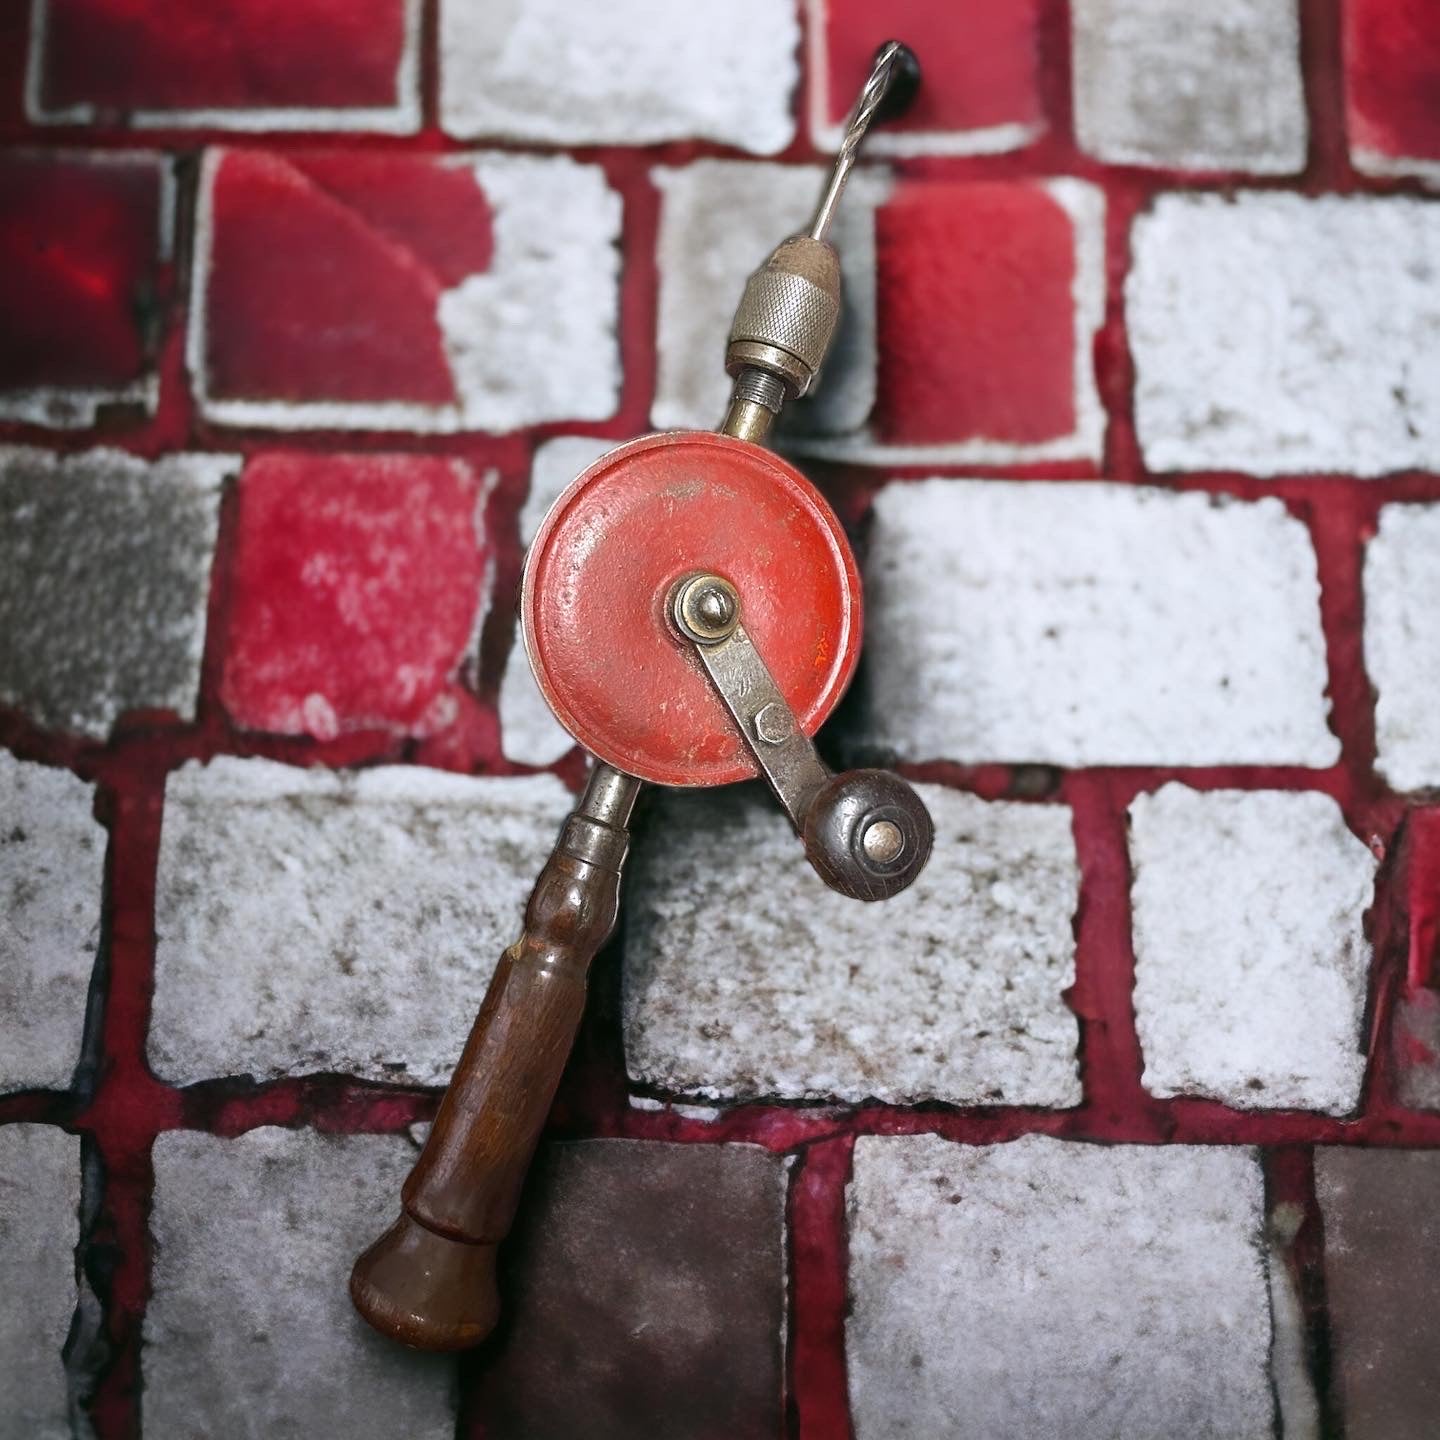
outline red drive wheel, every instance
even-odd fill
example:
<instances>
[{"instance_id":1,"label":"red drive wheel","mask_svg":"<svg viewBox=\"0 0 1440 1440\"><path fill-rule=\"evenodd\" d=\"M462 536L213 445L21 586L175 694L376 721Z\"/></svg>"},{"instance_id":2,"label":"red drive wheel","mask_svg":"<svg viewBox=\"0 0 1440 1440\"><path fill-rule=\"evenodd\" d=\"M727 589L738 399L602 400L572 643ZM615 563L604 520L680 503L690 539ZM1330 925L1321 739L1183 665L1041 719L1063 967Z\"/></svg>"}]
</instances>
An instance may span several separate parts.
<instances>
[{"instance_id":1,"label":"red drive wheel","mask_svg":"<svg viewBox=\"0 0 1440 1440\"><path fill-rule=\"evenodd\" d=\"M521 625L525 646L540 688L560 722L587 749L611 766L648 781L674 786L720 785L760 773L689 643L676 634L665 603L677 580L702 570L732 582L740 596L744 626L807 734L813 734L836 706L855 672L861 637L861 592L854 558L836 516L810 482L776 455L755 445L711 432L672 432L644 437L607 453L573 482L552 507L529 550L522 583Z\"/></svg>"}]
</instances>

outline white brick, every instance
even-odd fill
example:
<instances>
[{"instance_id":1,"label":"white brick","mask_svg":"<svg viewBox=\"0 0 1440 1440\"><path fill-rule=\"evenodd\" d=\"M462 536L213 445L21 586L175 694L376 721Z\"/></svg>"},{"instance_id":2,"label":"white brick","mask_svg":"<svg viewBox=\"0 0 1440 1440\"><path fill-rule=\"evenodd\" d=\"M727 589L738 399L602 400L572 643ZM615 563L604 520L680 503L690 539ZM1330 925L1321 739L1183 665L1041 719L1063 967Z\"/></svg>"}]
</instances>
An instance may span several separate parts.
<instances>
[{"instance_id":1,"label":"white brick","mask_svg":"<svg viewBox=\"0 0 1440 1440\"><path fill-rule=\"evenodd\" d=\"M435 313L459 403L444 405L392 402L226 398L209 394L205 304L192 305L186 357L204 416L220 423L264 428L506 432L551 421L608 419L619 402L621 371L617 326L619 301L621 201L600 168L566 158L491 153L454 161L470 165L492 210L494 247L489 267L440 292ZM223 151L206 154L197 213L193 295L207 294L213 242L212 182Z\"/></svg>"},{"instance_id":2,"label":"white brick","mask_svg":"<svg viewBox=\"0 0 1440 1440\"><path fill-rule=\"evenodd\" d=\"M629 1073L639 1082L674 1092L725 1099L765 1096L1067 1106L1079 1103L1076 1018L1061 996L1074 979L1073 918L1079 885L1068 809L986 801L926 784L919 788L936 822L936 848L924 874L907 893L883 904L860 904L828 891L806 862L800 845L775 803L756 789L695 797L665 797L652 814L630 878L624 965L624 1031Z\"/></svg>"},{"instance_id":3,"label":"white brick","mask_svg":"<svg viewBox=\"0 0 1440 1440\"><path fill-rule=\"evenodd\" d=\"M35 1124L0 1125L0 1344L0 1432L17 1440L72 1440L68 1411L68 1386L62 1352L78 1301L75 1262L80 1194L80 1140L52 1127Z\"/></svg>"},{"instance_id":4,"label":"white brick","mask_svg":"<svg viewBox=\"0 0 1440 1440\"><path fill-rule=\"evenodd\" d=\"M888 484L877 496L867 566L866 739L909 760L1048 762L1065 765L1283 763L1325 766L1338 759L1339 744L1326 727L1326 670L1314 556L1305 527L1273 499L1252 503L1104 484L932 480Z\"/></svg>"},{"instance_id":5,"label":"white brick","mask_svg":"<svg viewBox=\"0 0 1440 1440\"><path fill-rule=\"evenodd\" d=\"M662 0L611 0L603 6L577 6L564 0L526 0L499 6L487 0L441 0L441 122L449 133L469 138L490 137L558 145L642 145L666 140L705 139L766 155L785 149L795 134L791 100L799 80L797 57L799 30L794 0L730 0L724 5L675 5Z\"/></svg>"},{"instance_id":6,"label":"white brick","mask_svg":"<svg viewBox=\"0 0 1440 1440\"><path fill-rule=\"evenodd\" d=\"M1365 611L1364 644L1367 669L1376 688L1377 766L1392 786L1403 791L1440 785L1440 649L1434 641L1435 617L1440 614L1440 506L1389 505L1381 508L1377 534L1367 547L1364 568Z\"/></svg>"},{"instance_id":7,"label":"white brick","mask_svg":"<svg viewBox=\"0 0 1440 1440\"><path fill-rule=\"evenodd\" d=\"M1263 1184L1257 1157L1251 1150L1085 1145L1032 1136L1004 1145L970 1148L931 1137L859 1138L849 1196L851 1316L847 1322L848 1378L857 1440L916 1440L920 1437L1104 1436L1108 1440L1146 1440L1183 1434L1189 1440L1268 1440L1274 1432L1268 1357L1271 1340L1263 1248Z\"/></svg>"},{"instance_id":8,"label":"white brick","mask_svg":"<svg viewBox=\"0 0 1440 1440\"><path fill-rule=\"evenodd\" d=\"M526 899L572 799L554 777L475 779L408 767L379 768L350 775L254 760L217 759L207 767L190 764L168 778L158 873L156 982L148 1055L157 1074L177 1085L234 1073L262 1078L332 1071L432 1086L448 1079L501 951L518 937Z\"/></svg>"},{"instance_id":9,"label":"white brick","mask_svg":"<svg viewBox=\"0 0 1440 1440\"><path fill-rule=\"evenodd\" d=\"M150 1228L155 1242L153 1288L144 1323L144 1418L146 1440L224 1440L244 1436L343 1436L350 1440L450 1440L455 1427L453 1362L402 1348L372 1332L352 1309L345 1286L354 1257L389 1219L416 1152L405 1136L323 1135L266 1127L230 1140L191 1132L164 1132L154 1146L155 1192Z\"/></svg>"},{"instance_id":10,"label":"white brick","mask_svg":"<svg viewBox=\"0 0 1440 1440\"><path fill-rule=\"evenodd\" d=\"M119 716L132 709L169 709L188 721L194 714L204 644L210 575L222 481L239 469L239 460L222 456L174 455L149 464L109 449L68 457L23 448L0 448L0 632L7 640L0 652L0 702L20 708L38 725L104 739Z\"/></svg>"},{"instance_id":11,"label":"white brick","mask_svg":"<svg viewBox=\"0 0 1440 1440\"><path fill-rule=\"evenodd\" d=\"M1318 197L1252 192L1236 197L1165 195L1134 226L1132 271L1127 283L1127 319L1136 365L1136 419L1147 462L1155 470L1234 469L1264 475L1318 470L1373 475L1406 467L1440 468L1440 307L1435 294L1440 265L1440 208L1409 198Z\"/></svg>"},{"instance_id":12,"label":"white brick","mask_svg":"<svg viewBox=\"0 0 1440 1440\"><path fill-rule=\"evenodd\" d=\"M730 326L746 280L781 240L806 226L820 194L824 173L820 167L702 160L681 168L658 168L650 173L662 197L658 252L660 280L657 341L658 369L651 419L658 428L713 428L723 414L731 383L724 370L725 348ZM841 259L846 304L835 346L814 394L787 415L790 430L835 433L857 430L867 420L875 399L876 372L874 211L890 190L887 173L861 170L852 177L831 234Z\"/></svg>"},{"instance_id":13,"label":"white brick","mask_svg":"<svg viewBox=\"0 0 1440 1440\"><path fill-rule=\"evenodd\" d=\"M92 817L93 787L63 771L23 762L0 750L0 1090L68 1087L79 1058L90 983L99 941L106 833Z\"/></svg>"},{"instance_id":14,"label":"white brick","mask_svg":"<svg viewBox=\"0 0 1440 1440\"><path fill-rule=\"evenodd\" d=\"M517 629L497 696L504 756L516 763L548 767L570 752L576 742L554 717L535 681ZM546 514L560 493L589 465L614 446L612 441L590 437L566 436L549 440L537 448L531 467L530 489L518 517L520 545L528 547Z\"/></svg>"},{"instance_id":15,"label":"white brick","mask_svg":"<svg viewBox=\"0 0 1440 1440\"><path fill-rule=\"evenodd\" d=\"M1173 783L1131 805L1136 1021L1145 1061L1143 1084L1155 1096L1202 1095L1239 1108L1294 1108L1346 1113L1358 1104L1365 1065L1363 1024L1370 952L1362 921L1372 896L1375 862L1367 847L1350 833L1334 800L1321 794L1226 791L1200 793Z\"/></svg>"},{"instance_id":16,"label":"white brick","mask_svg":"<svg viewBox=\"0 0 1440 1440\"><path fill-rule=\"evenodd\" d=\"M1076 132L1081 147L1106 162L1192 169L1242 170L1258 173L1296 173L1305 165L1307 129L1300 61L1297 0L1213 0L1201 7L1184 0L1071 0L1073 84Z\"/></svg>"}]
</instances>

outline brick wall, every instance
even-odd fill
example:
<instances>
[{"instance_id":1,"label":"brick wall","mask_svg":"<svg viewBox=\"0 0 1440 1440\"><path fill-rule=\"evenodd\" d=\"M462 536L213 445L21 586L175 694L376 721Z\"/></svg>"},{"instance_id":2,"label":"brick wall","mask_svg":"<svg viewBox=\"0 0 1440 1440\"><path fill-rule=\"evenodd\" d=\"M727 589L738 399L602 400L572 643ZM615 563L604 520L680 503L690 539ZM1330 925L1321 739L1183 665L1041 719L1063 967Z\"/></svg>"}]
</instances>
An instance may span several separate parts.
<instances>
[{"instance_id":1,"label":"brick wall","mask_svg":"<svg viewBox=\"0 0 1440 1440\"><path fill-rule=\"evenodd\" d=\"M6 1L0 40L0 1437L719 1437L1433 1437L1440 1408L1440 718L1440 7L1432 0L1037 0L565 5L556 0ZM643 814L622 934L603 957L512 1254L507 1330L463 1364L406 1355L365 1332L343 1296L350 1257L387 1216L484 987L583 766L541 705L513 638L521 552L553 493L603 447L657 425L713 425L725 391L719 348L742 275L803 214L868 52L892 31L916 45L930 84L848 195L840 232L851 306L827 384L785 439L853 528L868 578L869 630L862 678L824 739L832 759L896 759L933 808L938 849L924 882L881 911L823 893L772 803L752 792L658 796Z\"/></svg>"}]
</instances>

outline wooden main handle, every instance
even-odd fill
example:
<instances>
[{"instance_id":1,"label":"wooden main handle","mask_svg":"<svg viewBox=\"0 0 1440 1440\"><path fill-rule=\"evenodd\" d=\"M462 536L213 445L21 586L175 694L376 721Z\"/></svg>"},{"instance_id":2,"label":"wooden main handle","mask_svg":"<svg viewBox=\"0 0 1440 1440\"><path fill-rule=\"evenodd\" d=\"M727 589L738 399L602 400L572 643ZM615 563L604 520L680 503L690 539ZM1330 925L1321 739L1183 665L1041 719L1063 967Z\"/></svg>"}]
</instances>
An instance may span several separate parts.
<instances>
[{"instance_id":1,"label":"wooden main handle","mask_svg":"<svg viewBox=\"0 0 1440 1440\"><path fill-rule=\"evenodd\" d=\"M522 938L503 953L420 1158L403 1187L401 1216L355 1263L350 1282L351 1298L362 1316L380 1332L416 1348L444 1351L468 1348L485 1339L497 1321L499 1306L495 1275L497 1247L510 1229L524 1179L584 1010L588 964L611 932L618 914L620 875L628 845L628 820L639 785L634 779L597 762L580 806L570 818L529 899Z\"/></svg>"}]
</instances>

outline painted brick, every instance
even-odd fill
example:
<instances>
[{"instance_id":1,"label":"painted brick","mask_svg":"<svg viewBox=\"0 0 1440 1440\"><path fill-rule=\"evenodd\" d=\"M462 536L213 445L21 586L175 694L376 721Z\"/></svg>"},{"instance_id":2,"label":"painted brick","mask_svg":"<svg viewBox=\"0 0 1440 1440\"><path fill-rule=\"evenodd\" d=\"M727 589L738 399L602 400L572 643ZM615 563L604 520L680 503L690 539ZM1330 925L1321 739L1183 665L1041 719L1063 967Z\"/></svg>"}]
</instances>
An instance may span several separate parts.
<instances>
[{"instance_id":1,"label":"painted brick","mask_svg":"<svg viewBox=\"0 0 1440 1440\"><path fill-rule=\"evenodd\" d=\"M483 527L483 507L491 484L463 462L438 457L278 454L254 459L242 475L221 697L229 713L245 728L332 738L343 730L374 728L424 735L445 727L457 714L461 699L457 673L475 651L489 592L491 552Z\"/></svg>"},{"instance_id":2,"label":"painted brick","mask_svg":"<svg viewBox=\"0 0 1440 1440\"><path fill-rule=\"evenodd\" d=\"M418 60L420 0L375 0L359 9L344 0L228 0L178 8L161 0L37 0L33 13L27 94L27 112L34 122L266 130L325 129L412 132L419 128Z\"/></svg>"},{"instance_id":3,"label":"painted brick","mask_svg":"<svg viewBox=\"0 0 1440 1440\"><path fill-rule=\"evenodd\" d=\"M106 834L92 816L94 788L65 772L24 762L0 750L0 1090L68 1087L79 1058L91 976L98 948Z\"/></svg>"},{"instance_id":4,"label":"painted brick","mask_svg":"<svg viewBox=\"0 0 1440 1440\"><path fill-rule=\"evenodd\" d=\"M903 456L988 460L1099 455L1104 422L1093 385L1092 339L1102 317L1101 235L1103 204L1098 191L1077 181L1042 184L902 182L877 217L878 391L873 426L875 438Z\"/></svg>"},{"instance_id":5,"label":"painted brick","mask_svg":"<svg viewBox=\"0 0 1440 1440\"><path fill-rule=\"evenodd\" d=\"M606 418L617 404L620 375L617 335L620 202L599 168L562 157L311 154L231 150L208 153L203 171L197 241L189 361L205 415L223 423L265 427L504 431L545 421Z\"/></svg>"},{"instance_id":6,"label":"painted brick","mask_svg":"<svg viewBox=\"0 0 1440 1440\"><path fill-rule=\"evenodd\" d=\"M1074 0L1070 8L1076 132L1081 147L1104 162L1194 170L1229 170L1283 174L1300 172L1306 160L1307 125L1300 61L1298 0L1226 0L1199 6L1176 0Z\"/></svg>"},{"instance_id":7,"label":"painted brick","mask_svg":"<svg viewBox=\"0 0 1440 1440\"><path fill-rule=\"evenodd\" d=\"M382 767L351 775L224 758L174 771L167 782L156 897L156 978L148 1057L157 1074L178 1085L232 1073L262 1079L326 1071L426 1086L447 1081L500 952L519 935L524 904L570 805L569 792L554 778L474 779L409 767Z\"/></svg>"},{"instance_id":8,"label":"painted brick","mask_svg":"<svg viewBox=\"0 0 1440 1440\"><path fill-rule=\"evenodd\" d=\"M928 1136L858 1138L848 1199L851 1313L847 1323L848 1373L856 1440L962 1434L978 1436L1091 1435L1136 1440L1175 1434L1178 1415L1187 1438L1270 1440L1274 1423L1268 1360L1271 1338L1263 1249L1263 1181L1255 1151L1190 1147L1091 1146L1032 1136L1004 1145L972 1148Z\"/></svg>"},{"instance_id":9,"label":"painted brick","mask_svg":"<svg viewBox=\"0 0 1440 1440\"><path fill-rule=\"evenodd\" d=\"M72 429L93 425L102 407L114 405L153 412L156 402L155 358L161 317L168 293L173 199L169 166L154 154L45 154L12 150L0 156L0 290L0 418Z\"/></svg>"},{"instance_id":10,"label":"painted brick","mask_svg":"<svg viewBox=\"0 0 1440 1440\"><path fill-rule=\"evenodd\" d=\"M417 1151L404 1136L330 1135L265 1127L231 1139L178 1130L159 1135L154 1145L155 1193L149 1224L154 1243L153 1289L144 1320L144 1421L147 1440L215 1440L236 1436L343 1435L350 1440L451 1440L455 1425L453 1361L401 1348L369 1330L350 1306L345 1284L354 1257L373 1237L378 1218L389 1214Z\"/></svg>"},{"instance_id":11,"label":"painted brick","mask_svg":"<svg viewBox=\"0 0 1440 1440\"><path fill-rule=\"evenodd\" d=\"M441 0L441 121L450 134L565 145L643 145L665 140L706 139L760 154L777 154L793 139L792 95L798 84L796 0L730 0L725 6L670 6L653 0L614 0L602 7L578 7L561 0L528 0L499 7L486 0Z\"/></svg>"},{"instance_id":12,"label":"painted brick","mask_svg":"<svg viewBox=\"0 0 1440 1440\"><path fill-rule=\"evenodd\" d=\"M728 332L747 277L783 238L804 228L813 213L824 177L821 167L704 160L682 167L659 167L650 174L661 195L656 388L650 416L657 428L712 428L723 413L732 383L723 368ZM858 429L868 417L875 400L875 332L874 213L891 184L886 172L861 169L855 173L831 232L843 266L844 310L831 355L812 395L786 412L787 432L842 433Z\"/></svg>"},{"instance_id":13,"label":"painted brick","mask_svg":"<svg viewBox=\"0 0 1440 1440\"><path fill-rule=\"evenodd\" d=\"M1371 476L1406 467L1440 468L1440 314L1434 303L1440 211L1410 198L1320 197L1250 192L1237 197L1166 195L1137 221L1132 238L1133 264L1126 291L1129 335L1136 364L1136 420L1147 463L1155 470L1236 469L1262 475L1331 470Z\"/></svg>"},{"instance_id":14,"label":"painted brick","mask_svg":"<svg viewBox=\"0 0 1440 1440\"><path fill-rule=\"evenodd\" d=\"M1434 701L1440 686L1440 650L1435 643L1435 618L1440 612L1440 505L1387 505L1380 510L1377 533L1366 548L1364 571L1364 639L1366 666L1376 690L1377 767L1395 789L1410 790L1440 784L1440 717Z\"/></svg>"},{"instance_id":15,"label":"painted brick","mask_svg":"<svg viewBox=\"0 0 1440 1440\"><path fill-rule=\"evenodd\" d=\"M864 740L908 759L1037 761L1068 765L1270 763L1328 765L1338 759L1339 744L1326 728L1326 672L1314 555L1304 526L1273 500L1248 503L1114 485L932 480L888 484L876 496L867 570L866 692L871 698L860 719Z\"/></svg>"},{"instance_id":16,"label":"painted brick","mask_svg":"<svg viewBox=\"0 0 1440 1440\"><path fill-rule=\"evenodd\" d=\"M167 710L189 720L194 714L204 645L210 574L222 481L238 469L238 461L226 456L173 455L149 464L107 449L62 458L35 449L0 448L0 633L8 638L0 654L0 702L17 707L38 725L104 738L120 715L133 710Z\"/></svg>"},{"instance_id":17,"label":"painted brick","mask_svg":"<svg viewBox=\"0 0 1440 1440\"><path fill-rule=\"evenodd\" d=\"M1392 1024L1392 1046L1396 1056L1396 1093L1401 1104L1414 1109L1440 1111L1440 992L1429 988L1414 988L1397 996Z\"/></svg>"},{"instance_id":18,"label":"painted brick","mask_svg":"<svg viewBox=\"0 0 1440 1440\"><path fill-rule=\"evenodd\" d=\"M1365 1064L1363 1027L1370 953L1363 920L1373 892L1375 861L1367 847L1350 833L1334 800L1320 794L1225 791L1201 793L1171 783L1152 796L1139 796L1130 809L1133 882L1136 1023L1145 1059L1143 1085L1156 1096L1203 1095L1242 1109L1284 1107L1346 1114L1359 1103Z\"/></svg>"},{"instance_id":19,"label":"painted brick","mask_svg":"<svg viewBox=\"0 0 1440 1440\"><path fill-rule=\"evenodd\" d=\"M1104 429L1089 352L1103 313L1102 198L1095 188L1069 179L1042 184L899 181L863 172L847 194L836 232L847 292L847 315L817 394L788 425L789 447L826 458L898 463L1013 460L1098 456ZM803 225L816 201L818 173L791 167L701 161L688 167L652 172L662 195L657 385L651 420L658 426L711 426L722 411L729 386L721 366L726 335L746 276L782 237Z\"/></svg>"},{"instance_id":20,"label":"painted brick","mask_svg":"<svg viewBox=\"0 0 1440 1440\"><path fill-rule=\"evenodd\" d=\"M867 75L875 50L887 40L900 36L915 51L927 79L903 116L890 120L865 142L873 154L976 154L1017 149L1042 135L1045 125L1039 86L1038 0L993 0L965 7L962 23L951 8L919 0L897 0L880 7L863 0L806 0L810 80L810 125L813 142L824 152L837 148L843 121Z\"/></svg>"},{"instance_id":21,"label":"painted brick","mask_svg":"<svg viewBox=\"0 0 1440 1440\"><path fill-rule=\"evenodd\" d=\"M1344 0L1342 11L1346 122L1352 159L1360 170L1379 175L1417 175L1433 183L1440 182L1440 30L1433 0Z\"/></svg>"},{"instance_id":22,"label":"painted brick","mask_svg":"<svg viewBox=\"0 0 1440 1440\"><path fill-rule=\"evenodd\" d=\"M529 1185L520 1228L510 1247L509 1321L504 1337L479 1374L473 1408L489 1440L630 1440L649 1433L670 1440L711 1440L717 1436L778 1437L785 1431L782 1403L786 1266L784 1230L786 1160L753 1146L603 1140L546 1146Z\"/></svg>"},{"instance_id":23,"label":"painted brick","mask_svg":"<svg viewBox=\"0 0 1440 1440\"><path fill-rule=\"evenodd\" d=\"M1430 1320L1440 1302L1440 1220L1434 1202L1440 1182L1440 1152L1381 1149L1365 1151L1320 1146L1315 1153L1316 1187L1325 1225L1325 1284L1330 1316L1333 1396L1347 1440L1431 1440L1440 1403L1440 1331Z\"/></svg>"},{"instance_id":24,"label":"painted brick","mask_svg":"<svg viewBox=\"0 0 1440 1440\"><path fill-rule=\"evenodd\" d=\"M549 766L573 750L576 742L554 717L535 680L517 629L498 693L498 706L504 755L514 763ZM520 544L527 548L554 500L587 466L613 446L611 441L566 435L539 445L531 467L530 488L518 519Z\"/></svg>"},{"instance_id":25,"label":"painted brick","mask_svg":"<svg viewBox=\"0 0 1440 1440\"><path fill-rule=\"evenodd\" d=\"M5 1396L0 1428L21 1440L71 1440L68 1384L62 1352L79 1298L74 1251L78 1236L77 1212L80 1201L80 1141L56 1128L32 1124L0 1125L0 1294L6 1298L0 1309L0 1395Z\"/></svg>"},{"instance_id":26,"label":"painted brick","mask_svg":"<svg viewBox=\"0 0 1440 1440\"><path fill-rule=\"evenodd\" d=\"M824 889L779 808L756 789L701 796L668 796L653 808L629 879L623 1008L627 1061L633 1080L668 1091L728 1099L766 1097L1068 1106L1080 1103L1076 1018L1061 997L1074 980L1073 922L1079 881L1067 809L994 802L929 785L919 787L936 822L936 851L914 888L884 905L861 905Z\"/></svg>"}]
</instances>

